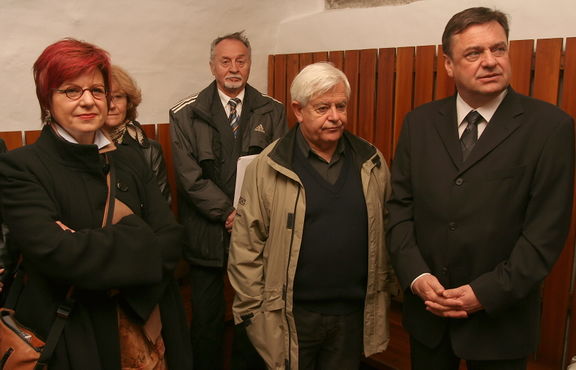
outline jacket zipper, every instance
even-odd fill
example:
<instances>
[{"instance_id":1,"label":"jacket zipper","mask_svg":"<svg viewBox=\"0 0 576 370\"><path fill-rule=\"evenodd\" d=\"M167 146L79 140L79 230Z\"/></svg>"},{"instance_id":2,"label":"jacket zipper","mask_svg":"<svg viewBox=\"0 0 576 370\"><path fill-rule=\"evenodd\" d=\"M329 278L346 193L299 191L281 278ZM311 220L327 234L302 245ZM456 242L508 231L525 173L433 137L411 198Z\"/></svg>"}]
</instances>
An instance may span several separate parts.
<instances>
[{"instance_id":1,"label":"jacket zipper","mask_svg":"<svg viewBox=\"0 0 576 370\"><path fill-rule=\"evenodd\" d=\"M289 326L289 322L287 312L287 287L289 276L290 263L292 254L292 250L294 238L296 213L298 201L300 196L301 188L299 185L296 199L294 204L294 208L292 216L291 230L291 237L288 256L287 266L286 271L285 282L283 288L284 310L285 319L287 327L288 339L288 349L287 358L286 369L291 369L291 331Z\"/></svg>"}]
</instances>

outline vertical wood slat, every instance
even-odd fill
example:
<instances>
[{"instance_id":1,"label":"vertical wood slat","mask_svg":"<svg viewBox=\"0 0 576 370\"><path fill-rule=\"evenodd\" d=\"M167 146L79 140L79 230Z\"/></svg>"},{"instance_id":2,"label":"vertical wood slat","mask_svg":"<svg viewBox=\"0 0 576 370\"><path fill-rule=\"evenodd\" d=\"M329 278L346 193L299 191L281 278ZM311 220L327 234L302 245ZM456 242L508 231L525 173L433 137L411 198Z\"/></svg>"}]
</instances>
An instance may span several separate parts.
<instances>
[{"instance_id":1,"label":"vertical wood slat","mask_svg":"<svg viewBox=\"0 0 576 370\"><path fill-rule=\"evenodd\" d=\"M394 124L393 146L395 147L401 130L404 117L412 108L413 96L413 81L414 59L415 47L402 47L397 49L396 69L395 92Z\"/></svg>"},{"instance_id":2,"label":"vertical wood slat","mask_svg":"<svg viewBox=\"0 0 576 370\"><path fill-rule=\"evenodd\" d=\"M304 68L304 67L313 63L313 53L301 53L300 56L300 62L299 60L300 65L300 69Z\"/></svg>"},{"instance_id":3,"label":"vertical wood slat","mask_svg":"<svg viewBox=\"0 0 576 370\"><path fill-rule=\"evenodd\" d=\"M414 96L413 106L416 107L425 103L429 102L433 99L434 81L434 65L436 54L436 46L420 46L416 48L415 71Z\"/></svg>"},{"instance_id":4,"label":"vertical wood slat","mask_svg":"<svg viewBox=\"0 0 576 370\"><path fill-rule=\"evenodd\" d=\"M444 57L442 46L438 45L437 59L436 70L436 85L434 99L438 100L453 95L455 92L455 87L453 79L450 77L448 75L445 68L445 55Z\"/></svg>"},{"instance_id":5,"label":"vertical wood slat","mask_svg":"<svg viewBox=\"0 0 576 370\"><path fill-rule=\"evenodd\" d=\"M330 51L328 61L334 64L335 67L341 70L343 70L344 62L344 52L342 51Z\"/></svg>"},{"instance_id":6,"label":"vertical wood slat","mask_svg":"<svg viewBox=\"0 0 576 370\"><path fill-rule=\"evenodd\" d=\"M570 278L572 261L568 260L569 248L564 248L563 252L545 281L543 293L543 302L541 319L542 337L547 339L541 341L537 355L541 359L557 368L561 366L565 328L567 320L567 312L569 303L567 294L558 294L558 292L568 292L570 287ZM537 41L534 77L534 85L533 97L555 104L558 100L560 65L563 39L544 39Z\"/></svg>"},{"instance_id":7,"label":"vertical wood slat","mask_svg":"<svg viewBox=\"0 0 576 370\"><path fill-rule=\"evenodd\" d=\"M268 62L267 91L267 95L272 96L274 96L274 82L275 68L274 64L275 56L273 55L269 55L268 58Z\"/></svg>"},{"instance_id":8,"label":"vertical wood slat","mask_svg":"<svg viewBox=\"0 0 576 370\"><path fill-rule=\"evenodd\" d=\"M12 150L22 146L23 144L22 132L20 131L11 131L9 132L0 132L0 136L4 141L6 145L7 150Z\"/></svg>"},{"instance_id":9,"label":"vertical wood slat","mask_svg":"<svg viewBox=\"0 0 576 370\"><path fill-rule=\"evenodd\" d=\"M379 49L378 73L376 109L375 132L374 143L381 151L386 159L387 163L391 163L393 145L392 141L393 131L394 103L394 83L395 61L395 48Z\"/></svg>"},{"instance_id":10,"label":"vertical wood slat","mask_svg":"<svg viewBox=\"0 0 576 370\"><path fill-rule=\"evenodd\" d=\"M530 95L530 89L532 74L532 62L534 50L534 40L516 40L510 42L509 51L509 55L512 74L510 83L516 92L526 95Z\"/></svg>"},{"instance_id":11,"label":"vertical wood slat","mask_svg":"<svg viewBox=\"0 0 576 370\"><path fill-rule=\"evenodd\" d=\"M562 89L561 108L569 114L576 120L576 37L566 38L566 47L564 56L564 71L563 80L564 84ZM572 286L572 300L569 302L571 315L570 325L567 332L568 334L565 360L569 363L571 357L576 355L576 287ZM574 261L574 246L576 242L576 196L573 203L573 210L571 228L566 245L571 253L568 257L569 261ZM571 281L574 281L575 277L573 275Z\"/></svg>"},{"instance_id":12,"label":"vertical wood slat","mask_svg":"<svg viewBox=\"0 0 576 370\"><path fill-rule=\"evenodd\" d=\"M163 155L166 163L167 171L167 178L170 186L171 196L172 197L171 206L172 210L175 215L178 215L178 211L177 186L175 174L171 144L170 128L170 124L166 123L156 125L157 133L156 139L163 148Z\"/></svg>"},{"instance_id":13,"label":"vertical wood slat","mask_svg":"<svg viewBox=\"0 0 576 370\"><path fill-rule=\"evenodd\" d=\"M343 71L346 75L349 81L351 88L351 94L347 111L348 125L348 130L354 134L358 133L358 89L359 57L360 54L358 50L349 50L344 52L344 64Z\"/></svg>"},{"instance_id":14,"label":"vertical wood slat","mask_svg":"<svg viewBox=\"0 0 576 370\"><path fill-rule=\"evenodd\" d=\"M151 139L156 139L156 125L154 124L142 124L141 126L146 136Z\"/></svg>"},{"instance_id":15,"label":"vertical wood slat","mask_svg":"<svg viewBox=\"0 0 576 370\"><path fill-rule=\"evenodd\" d=\"M370 142L374 142L374 134L376 98L377 64L378 53L377 49L360 50L359 61L358 101L358 119L356 127L359 136Z\"/></svg>"},{"instance_id":16,"label":"vertical wood slat","mask_svg":"<svg viewBox=\"0 0 576 370\"><path fill-rule=\"evenodd\" d=\"M293 80L300 70L299 58L299 54L290 54L287 56L286 67L286 98L284 102L287 114L287 118L289 127L294 126L297 120L291 108L291 102L290 87Z\"/></svg>"},{"instance_id":17,"label":"vertical wood slat","mask_svg":"<svg viewBox=\"0 0 576 370\"><path fill-rule=\"evenodd\" d=\"M282 102L286 102L286 63L287 55L275 55L274 60L274 92L272 96L278 100Z\"/></svg>"},{"instance_id":18,"label":"vertical wood slat","mask_svg":"<svg viewBox=\"0 0 576 370\"><path fill-rule=\"evenodd\" d=\"M312 52L312 57L313 63L328 61L328 52L314 52L313 54Z\"/></svg>"},{"instance_id":19,"label":"vertical wood slat","mask_svg":"<svg viewBox=\"0 0 576 370\"><path fill-rule=\"evenodd\" d=\"M24 137L25 145L31 144L35 142L39 137L41 133L41 130L30 130L24 132Z\"/></svg>"},{"instance_id":20,"label":"vertical wood slat","mask_svg":"<svg viewBox=\"0 0 576 370\"><path fill-rule=\"evenodd\" d=\"M540 99L556 105L558 100L558 94L561 56L563 39L539 39L536 45L536 53L534 77L534 90L532 94L534 98Z\"/></svg>"}]
</instances>

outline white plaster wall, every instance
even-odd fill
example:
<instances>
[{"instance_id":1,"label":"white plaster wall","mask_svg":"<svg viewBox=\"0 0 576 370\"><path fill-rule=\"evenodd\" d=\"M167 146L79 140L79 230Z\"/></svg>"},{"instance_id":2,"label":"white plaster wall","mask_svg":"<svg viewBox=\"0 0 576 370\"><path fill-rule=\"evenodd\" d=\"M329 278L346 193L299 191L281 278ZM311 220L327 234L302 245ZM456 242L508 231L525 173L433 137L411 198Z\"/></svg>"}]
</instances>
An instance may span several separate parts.
<instances>
[{"instance_id":1,"label":"white plaster wall","mask_svg":"<svg viewBox=\"0 0 576 370\"><path fill-rule=\"evenodd\" d=\"M167 122L169 108L180 99L205 87L212 79L208 66L209 44L214 37L230 32L245 29L253 45L253 63L250 81L256 88L266 92L267 54L325 50L335 50L435 44L439 43L443 27L452 14L467 7L481 5L497 7L511 15L511 39L576 36L576 3L572 0L433 0L422 0L406 5L361 9L325 10L323 0L68 0L0 0L0 131L36 129L40 127L39 110L34 90L31 68L34 61L48 44L65 37L76 37L96 44L111 52L113 62L126 68L141 85L144 99L139 109L141 122Z\"/></svg>"},{"instance_id":2,"label":"white plaster wall","mask_svg":"<svg viewBox=\"0 0 576 370\"><path fill-rule=\"evenodd\" d=\"M576 0L421 0L407 5L389 6L370 8L325 10L323 6L324 0L291 0L291 6L295 9L302 9L301 13L293 12L294 16L285 18L279 26L275 53L285 53L330 50L338 50L440 44L442 32L446 23L452 15L466 8L476 6L485 6L498 9L510 15L510 39L525 39L576 36Z\"/></svg>"},{"instance_id":3,"label":"white plaster wall","mask_svg":"<svg viewBox=\"0 0 576 370\"><path fill-rule=\"evenodd\" d=\"M113 61L127 69L136 79L143 91L143 101L139 108L139 119L143 122L168 122L168 109L181 99L201 89L212 81L208 63L210 42L217 36L244 29L251 41L253 52L253 63L250 81L256 88L265 91L267 82L267 55L274 49L278 24L286 16L288 7L283 0L165 0L161 1L149 0L0 0L0 131L36 129L40 128L39 109L35 93L31 69L34 62L46 46L65 37L73 37L93 43L109 51Z\"/></svg>"}]
</instances>

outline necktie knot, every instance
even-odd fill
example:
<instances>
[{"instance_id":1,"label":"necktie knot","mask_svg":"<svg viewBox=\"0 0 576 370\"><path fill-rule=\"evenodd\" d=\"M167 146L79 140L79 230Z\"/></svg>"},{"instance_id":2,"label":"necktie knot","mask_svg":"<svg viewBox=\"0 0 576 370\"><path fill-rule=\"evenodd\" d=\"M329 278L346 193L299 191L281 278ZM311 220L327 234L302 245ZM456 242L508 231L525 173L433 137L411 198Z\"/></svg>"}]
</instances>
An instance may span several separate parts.
<instances>
[{"instance_id":1,"label":"necktie knot","mask_svg":"<svg viewBox=\"0 0 576 370\"><path fill-rule=\"evenodd\" d=\"M232 98L228 101L228 106L229 104L232 109L236 109L237 105L242 101L238 98Z\"/></svg>"},{"instance_id":2,"label":"necktie knot","mask_svg":"<svg viewBox=\"0 0 576 370\"><path fill-rule=\"evenodd\" d=\"M482 119L482 117L480 113L479 113L475 110L473 110L468 113L465 119L469 124L478 125L478 124Z\"/></svg>"}]
</instances>

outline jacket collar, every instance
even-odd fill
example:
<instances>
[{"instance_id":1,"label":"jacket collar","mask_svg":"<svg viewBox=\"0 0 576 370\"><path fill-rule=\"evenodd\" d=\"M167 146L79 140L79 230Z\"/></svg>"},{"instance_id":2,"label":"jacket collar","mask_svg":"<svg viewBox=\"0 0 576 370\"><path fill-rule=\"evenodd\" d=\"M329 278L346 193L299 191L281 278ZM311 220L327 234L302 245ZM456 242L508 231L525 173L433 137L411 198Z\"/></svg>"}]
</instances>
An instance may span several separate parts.
<instances>
[{"instance_id":1,"label":"jacket collar","mask_svg":"<svg viewBox=\"0 0 576 370\"><path fill-rule=\"evenodd\" d=\"M463 162L459 141L457 127L457 119L455 99L455 95L440 102L438 113L435 119L434 125L441 139L455 166L459 169L460 174L475 164L494 149L520 126L521 122L520 118L523 113L523 108L518 94L510 87L506 96L498 108L472 151L466 161Z\"/></svg>"},{"instance_id":2,"label":"jacket collar","mask_svg":"<svg viewBox=\"0 0 576 370\"><path fill-rule=\"evenodd\" d=\"M102 159L97 145L92 144L88 145L71 143L58 136L49 125L43 127L42 132L39 138L33 145L37 148L42 151L42 155L53 157L60 162L69 167L102 173L103 167Z\"/></svg>"},{"instance_id":3,"label":"jacket collar","mask_svg":"<svg viewBox=\"0 0 576 370\"><path fill-rule=\"evenodd\" d=\"M297 129L299 124L298 122L286 135L279 139L277 144L269 154L269 157L274 161L286 168L292 169L294 150L297 146ZM342 138L345 140L352 153L355 162L360 166L361 166L367 161L372 158L374 164L378 166L380 165L380 160L378 156L374 157L376 153L376 148L364 140L352 134L345 130Z\"/></svg>"},{"instance_id":4,"label":"jacket collar","mask_svg":"<svg viewBox=\"0 0 576 370\"><path fill-rule=\"evenodd\" d=\"M216 81L214 81L197 95L196 102L192 109L201 119L213 125L212 114L212 108L214 100L219 98L216 83ZM260 111L264 113L272 109L272 106L269 105L269 99L250 85L246 83L243 105L243 112ZM247 116L245 113L243 116Z\"/></svg>"}]
</instances>

